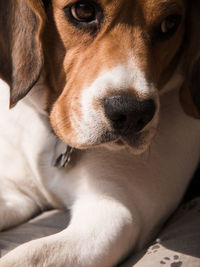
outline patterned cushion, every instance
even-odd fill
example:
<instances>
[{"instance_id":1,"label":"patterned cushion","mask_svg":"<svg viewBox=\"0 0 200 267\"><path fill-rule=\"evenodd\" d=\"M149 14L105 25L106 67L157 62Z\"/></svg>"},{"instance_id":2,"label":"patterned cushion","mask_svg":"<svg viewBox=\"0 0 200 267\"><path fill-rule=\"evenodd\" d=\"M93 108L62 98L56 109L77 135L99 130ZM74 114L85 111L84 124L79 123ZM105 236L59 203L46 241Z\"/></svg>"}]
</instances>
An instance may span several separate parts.
<instances>
[{"instance_id":1,"label":"patterned cushion","mask_svg":"<svg viewBox=\"0 0 200 267\"><path fill-rule=\"evenodd\" d=\"M200 267L200 197L188 202L180 207L175 213L165 226L155 241L149 246L145 249L139 253L129 258L122 266L127 267L133 266L138 267Z\"/></svg>"}]
</instances>

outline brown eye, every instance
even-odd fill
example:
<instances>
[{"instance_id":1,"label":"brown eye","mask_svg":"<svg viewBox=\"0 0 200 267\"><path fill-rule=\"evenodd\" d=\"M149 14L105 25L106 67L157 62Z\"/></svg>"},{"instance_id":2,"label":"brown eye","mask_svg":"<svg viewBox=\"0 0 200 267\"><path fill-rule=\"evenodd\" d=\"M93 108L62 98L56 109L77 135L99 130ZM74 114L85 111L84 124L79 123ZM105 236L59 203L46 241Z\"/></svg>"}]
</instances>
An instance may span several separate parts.
<instances>
[{"instance_id":1,"label":"brown eye","mask_svg":"<svg viewBox=\"0 0 200 267\"><path fill-rule=\"evenodd\" d=\"M86 22L88 23L96 20L96 10L94 6L90 3L84 2L79 2L77 3L71 7L71 13L74 19L80 22Z\"/></svg>"},{"instance_id":2,"label":"brown eye","mask_svg":"<svg viewBox=\"0 0 200 267\"><path fill-rule=\"evenodd\" d=\"M104 12L100 4L95 1L91 0L87 0L83 1L78 1L74 3L72 3L64 7L63 10L68 21L70 23L77 28L92 33L90 34L95 34L100 30L102 22L103 22L104 18Z\"/></svg>"},{"instance_id":3,"label":"brown eye","mask_svg":"<svg viewBox=\"0 0 200 267\"><path fill-rule=\"evenodd\" d=\"M181 16L174 14L169 16L161 23L160 28L161 34L165 35L170 36L175 33L179 25L181 20Z\"/></svg>"}]
</instances>

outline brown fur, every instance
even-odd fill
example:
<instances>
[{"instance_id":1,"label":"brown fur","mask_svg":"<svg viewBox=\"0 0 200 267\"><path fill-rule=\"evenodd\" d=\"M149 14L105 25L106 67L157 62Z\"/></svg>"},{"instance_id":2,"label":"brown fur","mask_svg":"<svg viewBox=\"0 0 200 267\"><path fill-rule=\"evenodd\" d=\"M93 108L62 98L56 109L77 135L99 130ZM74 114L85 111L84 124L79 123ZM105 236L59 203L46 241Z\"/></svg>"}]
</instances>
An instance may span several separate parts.
<instances>
[{"instance_id":1,"label":"brown fur","mask_svg":"<svg viewBox=\"0 0 200 267\"><path fill-rule=\"evenodd\" d=\"M200 8L200 2L197 0L193 0L195 1L191 1L188 12L186 32L186 41L185 64L185 73L186 79L184 84L182 88L180 97L182 105L186 113L193 117L200 118L200 81L199 76L200 62L200 30L199 32L200 26L199 14Z\"/></svg>"},{"instance_id":2,"label":"brown fur","mask_svg":"<svg viewBox=\"0 0 200 267\"><path fill-rule=\"evenodd\" d=\"M42 31L42 27L45 17L41 1L35 1L33 6L32 1L19 0L21 1L0 1L0 8L1 12L0 17L0 24L2 28L0 32L0 46L1 54L0 63L1 77L9 83L11 89L10 106L13 106L30 91L39 78L43 62L43 58L42 45L40 41L40 34Z\"/></svg>"},{"instance_id":3,"label":"brown fur","mask_svg":"<svg viewBox=\"0 0 200 267\"><path fill-rule=\"evenodd\" d=\"M76 145L76 136L70 121L71 113L76 112L80 118L79 96L84 87L92 82L104 68L109 68L129 60L129 52L136 54L137 63L147 75L149 80L160 90L170 78L176 68L181 56L185 54L186 80L181 93L181 101L186 112L194 117L200 117L194 104L189 90L193 89L192 96L195 96L195 103L198 103L199 93L193 92L199 89L198 84L191 82L190 78L196 61L199 57L200 46L199 27L199 15L200 5L198 0L151 0L146 1L140 0L131 1L115 0L110 1L104 0L99 1L104 10L105 18L96 34L76 28L69 23L62 9L72 0L53 0L45 14L41 0L26 0L6 1L0 0L0 63L1 77L11 85L11 106L13 106L30 91L40 76L42 67L45 83L44 87L47 88L47 104L46 108L49 112L51 121L55 131L65 142ZM177 12L183 16L182 22L174 36L166 41L158 41L152 38L152 32L155 26L162 22L172 12Z\"/></svg>"}]
</instances>

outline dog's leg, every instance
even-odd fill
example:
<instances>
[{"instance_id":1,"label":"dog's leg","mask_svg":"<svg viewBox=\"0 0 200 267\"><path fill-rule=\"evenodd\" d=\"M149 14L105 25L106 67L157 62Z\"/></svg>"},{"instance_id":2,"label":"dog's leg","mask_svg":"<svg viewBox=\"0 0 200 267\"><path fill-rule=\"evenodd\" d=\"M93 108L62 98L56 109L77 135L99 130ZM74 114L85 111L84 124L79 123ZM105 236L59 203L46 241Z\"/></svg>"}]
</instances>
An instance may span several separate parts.
<instances>
[{"instance_id":1,"label":"dog's leg","mask_svg":"<svg viewBox=\"0 0 200 267\"><path fill-rule=\"evenodd\" d=\"M51 266L62 267L60 266L79 267L108 267L113 266L122 258L126 255L137 239L139 231L138 227L139 223L137 214L135 214L135 218L128 208L122 203L108 197L90 197L86 196L75 202L72 211L72 217L70 225L67 229L55 235L32 241L17 248L9 253L0 260L0 267L22 266L26 267L45 266L43 267Z\"/></svg>"},{"instance_id":2,"label":"dog's leg","mask_svg":"<svg viewBox=\"0 0 200 267\"><path fill-rule=\"evenodd\" d=\"M11 227L23 222L27 220L40 211L39 201L38 204L30 195L26 194L26 188L22 186L20 187L19 188L18 184L13 181L8 179L9 178L3 179L2 177L0 187L0 230L4 230Z\"/></svg>"}]
</instances>

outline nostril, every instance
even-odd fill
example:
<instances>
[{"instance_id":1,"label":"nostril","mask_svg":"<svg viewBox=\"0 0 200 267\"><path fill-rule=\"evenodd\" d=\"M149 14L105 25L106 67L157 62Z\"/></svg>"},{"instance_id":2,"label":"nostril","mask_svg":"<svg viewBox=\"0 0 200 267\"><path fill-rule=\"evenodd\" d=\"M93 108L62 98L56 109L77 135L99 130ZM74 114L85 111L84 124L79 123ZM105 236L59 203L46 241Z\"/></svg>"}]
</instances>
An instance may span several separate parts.
<instances>
[{"instance_id":1,"label":"nostril","mask_svg":"<svg viewBox=\"0 0 200 267\"><path fill-rule=\"evenodd\" d=\"M120 130L118 129L122 129L125 128L127 123L126 124L127 120L127 116L123 114L118 114L114 116L113 116L112 120L111 118L114 128Z\"/></svg>"},{"instance_id":2,"label":"nostril","mask_svg":"<svg viewBox=\"0 0 200 267\"><path fill-rule=\"evenodd\" d=\"M146 115L144 115L138 118L139 119L135 121L135 132L140 132L148 123L149 122L152 120L153 116L154 115L149 112L148 115L144 116Z\"/></svg>"},{"instance_id":3,"label":"nostril","mask_svg":"<svg viewBox=\"0 0 200 267\"><path fill-rule=\"evenodd\" d=\"M112 123L114 127L115 128L117 129L124 128L125 125L127 120L127 115L124 111L123 113L123 109L119 100L117 97L112 97L104 99L104 108L106 116L107 116Z\"/></svg>"},{"instance_id":4,"label":"nostril","mask_svg":"<svg viewBox=\"0 0 200 267\"><path fill-rule=\"evenodd\" d=\"M145 119L141 118L142 119L138 119L136 122L135 127L135 131L138 132L140 131L145 127L146 123Z\"/></svg>"},{"instance_id":5,"label":"nostril","mask_svg":"<svg viewBox=\"0 0 200 267\"><path fill-rule=\"evenodd\" d=\"M123 114L117 113L113 113L111 117L110 118L112 121L117 123L124 124L122 123L126 122L127 118L127 116Z\"/></svg>"}]
</instances>

